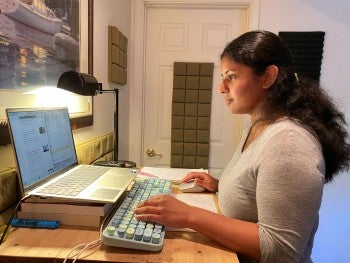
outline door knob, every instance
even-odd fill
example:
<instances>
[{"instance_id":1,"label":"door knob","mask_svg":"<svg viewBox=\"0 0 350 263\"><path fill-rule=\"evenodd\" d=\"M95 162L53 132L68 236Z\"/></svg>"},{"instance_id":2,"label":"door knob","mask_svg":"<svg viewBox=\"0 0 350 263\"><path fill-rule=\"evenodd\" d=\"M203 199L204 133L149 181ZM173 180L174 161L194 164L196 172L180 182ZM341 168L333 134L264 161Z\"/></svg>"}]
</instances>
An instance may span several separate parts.
<instances>
[{"instance_id":1,"label":"door knob","mask_svg":"<svg viewBox=\"0 0 350 263\"><path fill-rule=\"evenodd\" d=\"M155 152L155 150L151 148L149 148L146 150L146 154L150 157L159 156L161 158L162 158L162 154L157 152Z\"/></svg>"}]
</instances>

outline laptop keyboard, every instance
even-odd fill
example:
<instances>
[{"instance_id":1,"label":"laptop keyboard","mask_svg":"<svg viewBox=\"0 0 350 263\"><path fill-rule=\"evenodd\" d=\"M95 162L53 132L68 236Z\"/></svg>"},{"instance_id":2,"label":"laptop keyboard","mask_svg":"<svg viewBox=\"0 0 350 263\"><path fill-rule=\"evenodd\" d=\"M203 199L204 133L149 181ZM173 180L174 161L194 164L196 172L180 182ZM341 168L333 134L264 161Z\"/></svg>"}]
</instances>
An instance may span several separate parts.
<instances>
[{"instance_id":1,"label":"laptop keyboard","mask_svg":"<svg viewBox=\"0 0 350 263\"><path fill-rule=\"evenodd\" d=\"M163 179L155 178L149 179L151 178L143 179L139 178L134 183L127 196L111 218L103 231L102 238L104 245L111 246L129 248L151 251L157 251L162 250L165 232L164 226L153 222L145 222L137 220L134 216L133 209L142 201L154 195L171 193L171 181Z\"/></svg>"},{"instance_id":2,"label":"laptop keyboard","mask_svg":"<svg viewBox=\"0 0 350 263\"><path fill-rule=\"evenodd\" d=\"M40 190L39 193L49 194L53 194L65 196L76 196L83 190L111 168L102 166L82 165L65 176L59 179L45 187Z\"/></svg>"}]
</instances>

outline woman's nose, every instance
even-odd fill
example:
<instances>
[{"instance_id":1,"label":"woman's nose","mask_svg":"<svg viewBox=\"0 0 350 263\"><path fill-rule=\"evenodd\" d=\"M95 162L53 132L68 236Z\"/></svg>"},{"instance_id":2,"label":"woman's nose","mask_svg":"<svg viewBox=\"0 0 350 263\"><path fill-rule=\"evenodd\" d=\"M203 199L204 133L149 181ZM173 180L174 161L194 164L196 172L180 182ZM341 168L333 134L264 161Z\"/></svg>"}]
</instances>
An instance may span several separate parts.
<instances>
[{"instance_id":1,"label":"woman's nose","mask_svg":"<svg viewBox=\"0 0 350 263\"><path fill-rule=\"evenodd\" d=\"M226 93L228 89L227 88L223 80L222 80L218 86L218 92L221 93Z\"/></svg>"}]
</instances>

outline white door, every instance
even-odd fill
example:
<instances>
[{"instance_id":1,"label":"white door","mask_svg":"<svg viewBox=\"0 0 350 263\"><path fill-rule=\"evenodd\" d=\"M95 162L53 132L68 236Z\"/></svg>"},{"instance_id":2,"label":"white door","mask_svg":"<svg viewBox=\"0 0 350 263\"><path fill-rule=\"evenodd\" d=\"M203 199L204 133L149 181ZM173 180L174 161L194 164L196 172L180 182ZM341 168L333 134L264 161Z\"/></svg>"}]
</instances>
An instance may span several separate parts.
<instances>
[{"instance_id":1,"label":"white door","mask_svg":"<svg viewBox=\"0 0 350 263\"><path fill-rule=\"evenodd\" d=\"M230 159L240 138L242 129L242 118L229 113L222 100L222 95L218 94L217 87L220 81L220 61L219 57L226 44L234 38L244 32L249 30L249 8L244 8L240 5L194 5L188 6L180 4L176 6L154 5L145 9L145 28L144 32L145 40L145 60L143 91L143 105L142 146L140 160L141 166L170 166L171 142L171 117L173 74L173 62L195 62L214 63L211 120L209 169L212 174L218 174L226 165ZM154 155L150 157L147 153L150 149L154 149Z\"/></svg>"}]
</instances>

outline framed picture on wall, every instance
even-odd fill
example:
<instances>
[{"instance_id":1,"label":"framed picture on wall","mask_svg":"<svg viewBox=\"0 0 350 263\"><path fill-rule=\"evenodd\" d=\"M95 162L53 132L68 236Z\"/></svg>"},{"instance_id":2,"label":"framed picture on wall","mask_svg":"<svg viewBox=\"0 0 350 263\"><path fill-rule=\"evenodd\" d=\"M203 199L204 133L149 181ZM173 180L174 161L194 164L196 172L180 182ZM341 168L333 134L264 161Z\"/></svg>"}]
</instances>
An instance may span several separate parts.
<instances>
[{"instance_id":1,"label":"framed picture on wall","mask_svg":"<svg viewBox=\"0 0 350 263\"><path fill-rule=\"evenodd\" d=\"M0 120L4 120L5 109L12 107L34 107L38 96L30 91L43 87L56 87L59 77L63 72L71 70L93 74L93 0L0 0L0 116ZM71 112L72 128L77 128L92 125L93 120L92 103L92 97L75 96L81 107Z\"/></svg>"}]
</instances>

